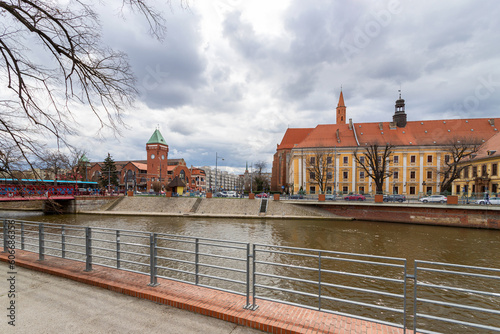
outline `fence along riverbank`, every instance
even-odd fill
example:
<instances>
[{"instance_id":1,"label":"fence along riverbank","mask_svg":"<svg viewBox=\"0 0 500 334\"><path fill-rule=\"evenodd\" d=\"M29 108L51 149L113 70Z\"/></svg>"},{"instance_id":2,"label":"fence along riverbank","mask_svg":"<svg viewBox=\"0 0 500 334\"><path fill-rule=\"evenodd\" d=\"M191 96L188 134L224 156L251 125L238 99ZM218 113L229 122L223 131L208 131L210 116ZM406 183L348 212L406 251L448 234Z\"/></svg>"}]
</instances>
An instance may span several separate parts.
<instances>
[{"instance_id":1,"label":"fence along riverbank","mask_svg":"<svg viewBox=\"0 0 500 334\"><path fill-rule=\"evenodd\" d=\"M70 226L23 221L3 220L4 251L8 250L8 226L14 225L17 246L21 249L37 253L41 261L47 254L85 263L86 270L92 271L94 264L150 276L149 285L156 286L158 277L237 294L244 297L245 303L240 306L250 310L258 309L259 301L268 300L379 323L401 328L410 328L420 332L442 328L443 332L449 332L450 328L482 330L486 332L500 331L500 294L498 290L499 269L417 261L414 268L414 275L408 274L406 260L402 259L300 248L243 243L232 241L189 237L167 234L89 227ZM440 266L453 266L454 270L424 269L430 264ZM466 305L463 300L472 301L472 305ZM421 277L421 272L426 272L427 276Z\"/></svg>"}]
</instances>

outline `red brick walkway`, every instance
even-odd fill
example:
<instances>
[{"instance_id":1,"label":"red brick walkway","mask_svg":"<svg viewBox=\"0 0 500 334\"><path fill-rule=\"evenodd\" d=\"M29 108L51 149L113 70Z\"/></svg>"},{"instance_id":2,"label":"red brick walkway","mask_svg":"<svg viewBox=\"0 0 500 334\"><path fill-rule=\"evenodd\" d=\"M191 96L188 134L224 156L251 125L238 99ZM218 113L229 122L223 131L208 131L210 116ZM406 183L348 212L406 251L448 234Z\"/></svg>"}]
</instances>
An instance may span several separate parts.
<instances>
[{"instance_id":1,"label":"red brick walkway","mask_svg":"<svg viewBox=\"0 0 500 334\"><path fill-rule=\"evenodd\" d=\"M254 311L243 309L246 302L246 297L234 294L165 279L158 278L159 286L153 287L148 286L149 276L96 265L91 272L85 272L85 263L45 255L45 261L38 261L38 254L29 252L16 250L16 265L30 269L55 275L129 295L201 314L272 333L367 333L405 333L402 329L360 320L278 303L258 300L259 308ZM7 253L0 253L0 260L7 261Z\"/></svg>"}]
</instances>

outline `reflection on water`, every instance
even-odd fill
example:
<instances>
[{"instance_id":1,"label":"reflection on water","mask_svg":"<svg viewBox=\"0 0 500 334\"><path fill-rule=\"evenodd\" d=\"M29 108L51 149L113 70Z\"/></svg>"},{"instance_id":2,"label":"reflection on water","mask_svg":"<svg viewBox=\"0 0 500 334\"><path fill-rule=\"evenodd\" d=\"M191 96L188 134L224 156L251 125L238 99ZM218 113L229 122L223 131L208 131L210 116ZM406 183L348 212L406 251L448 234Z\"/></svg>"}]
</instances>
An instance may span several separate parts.
<instances>
[{"instance_id":1,"label":"reflection on water","mask_svg":"<svg viewBox=\"0 0 500 334\"><path fill-rule=\"evenodd\" d=\"M500 258L497 253L500 248L500 231L404 224L357 221L276 220L254 219L213 219L178 217L103 216L97 215L44 215L39 213L27 212L0 211L0 217L7 217L60 224L102 227L163 233L264 244L320 249L383 256L399 257L408 259L410 266L414 259L500 268Z\"/></svg>"}]
</instances>

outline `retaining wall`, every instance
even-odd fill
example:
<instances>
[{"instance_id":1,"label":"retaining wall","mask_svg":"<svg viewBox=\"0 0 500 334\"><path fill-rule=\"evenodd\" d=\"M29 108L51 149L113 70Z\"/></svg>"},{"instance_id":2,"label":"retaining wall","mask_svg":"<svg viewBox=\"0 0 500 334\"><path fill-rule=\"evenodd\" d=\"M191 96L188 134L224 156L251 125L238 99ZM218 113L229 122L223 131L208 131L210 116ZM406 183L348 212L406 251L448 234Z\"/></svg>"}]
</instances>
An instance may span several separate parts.
<instances>
[{"instance_id":1,"label":"retaining wall","mask_svg":"<svg viewBox=\"0 0 500 334\"><path fill-rule=\"evenodd\" d=\"M387 204L351 203L347 204L337 203L329 204L316 204L317 207L328 211L336 215L347 217L352 217L358 220L421 224L451 226L495 229L500 229L500 208L487 206L472 206L432 205L419 205Z\"/></svg>"}]
</instances>

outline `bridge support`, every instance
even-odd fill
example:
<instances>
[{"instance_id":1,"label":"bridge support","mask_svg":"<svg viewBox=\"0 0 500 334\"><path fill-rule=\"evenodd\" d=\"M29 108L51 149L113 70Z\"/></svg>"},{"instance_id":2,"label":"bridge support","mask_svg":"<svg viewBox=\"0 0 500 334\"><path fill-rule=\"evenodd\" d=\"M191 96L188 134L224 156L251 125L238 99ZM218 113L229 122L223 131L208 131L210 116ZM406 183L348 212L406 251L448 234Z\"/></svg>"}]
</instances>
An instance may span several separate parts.
<instances>
[{"instance_id":1,"label":"bridge support","mask_svg":"<svg viewBox=\"0 0 500 334\"><path fill-rule=\"evenodd\" d=\"M44 213L59 213L57 214L66 213L76 213L75 199L59 200L47 199L49 200L44 200L42 209Z\"/></svg>"}]
</instances>

